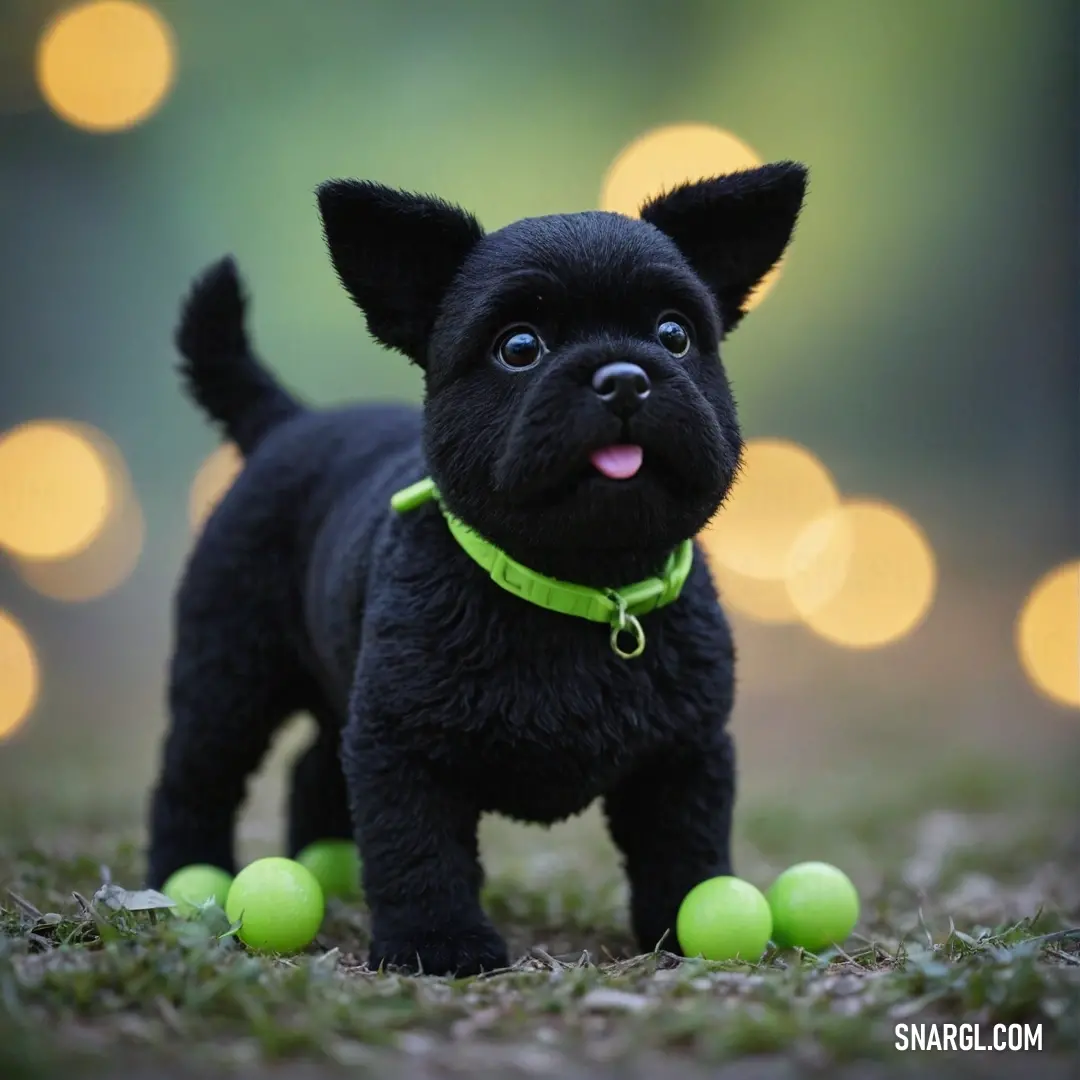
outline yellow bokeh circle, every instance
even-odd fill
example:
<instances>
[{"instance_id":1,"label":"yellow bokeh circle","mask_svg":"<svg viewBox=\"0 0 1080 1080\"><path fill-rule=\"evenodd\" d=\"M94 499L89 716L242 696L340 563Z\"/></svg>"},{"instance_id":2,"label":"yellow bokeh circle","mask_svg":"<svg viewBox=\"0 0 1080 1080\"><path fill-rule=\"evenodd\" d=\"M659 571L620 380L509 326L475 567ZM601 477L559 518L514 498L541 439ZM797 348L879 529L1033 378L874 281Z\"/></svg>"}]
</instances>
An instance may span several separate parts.
<instances>
[{"instance_id":1,"label":"yellow bokeh circle","mask_svg":"<svg viewBox=\"0 0 1080 1080\"><path fill-rule=\"evenodd\" d=\"M709 124L685 123L660 127L646 132L635 139L620 152L609 167L602 182L600 204L602 209L637 218L643 204L650 199L685 183L706 179L757 166L763 163L759 154L745 142L730 132ZM744 303L744 310L751 310L765 297L782 273L782 259L766 275Z\"/></svg>"},{"instance_id":2,"label":"yellow bokeh circle","mask_svg":"<svg viewBox=\"0 0 1080 1080\"><path fill-rule=\"evenodd\" d=\"M130 0L95 0L66 9L53 19L39 41L36 59L37 82L47 103L58 116L74 126L97 133L125 130L144 121L160 106L175 81L176 53L172 30L162 16L150 6Z\"/></svg>"},{"instance_id":3,"label":"yellow bokeh circle","mask_svg":"<svg viewBox=\"0 0 1080 1080\"><path fill-rule=\"evenodd\" d=\"M791 441L776 439L757 439L746 442L742 467L729 495L717 516L702 534L701 541L712 562L743 577L779 581L785 577L792 546L806 525L837 507L840 502L839 492L829 471L819 459L808 450Z\"/></svg>"},{"instance_id":4,"label":"yellow bokeh circle","mask_svg":"<svg viewBox=\"0 0 1080 1080\"><path fill-rule=\"evenodd\" d=\"M0 436L0 546L17 556L42 559L68 557L86 548L101 531L114 507L112 484L107 463L94 441L87 437L84 426L60 421L37 421L21 425Z\"/></svg>"},{"instance_id":5,"label":"yellow bokeh circle","mask_svg":"<svg viewBox=\"0 0 1080 1080\"><path fill-rule=\"evenodd\" d=\"M195 475L190 488L188 504L189 521L193 532L199 532L212 511L231 486L243 468L243 458L233 443L224 443L206 458Z\"/></svg>"},{"instance_id":6,"label":"yellow bokeh circle","mask_svg":"<svg viewBox=\"0 0 1080 1080\"><path fill-rule=\"evenodd\" d=\"M51 558L15 557L15 568L26 583L44 596L68 602L81 602L95 599L114 590L130 576L139 561L145 536L145 522L127 465L119 448L101 432L87 424L66 421L65 428L91 446L104 466L109 486L109 511L105 523L88 544L73 554Z\"/></svg>"},{"instance_id":7,"label":"yellow bokeh circle","mask_svg":"<svg viewBox=\"0 0 1080 1080\"><path fill-rule=\"evenodd\" d=\"M37 700L40 687L40 675L38 663L32 643L23 628L6 612L0 611L0 741L13 734L29 716Z\"/></svg>"},{"instance_id":8,"label":"yellow bokeh circle","mask_svg":"<svg viewBox=\"0 0 1080 1080\"><path fill-rule=\"evenodd\" d=\"M1025 602L1016 624L1016 644L1021 663L1028 678L1039 691L1057 703L1080 709L1080 559L1058 567L1044 576L1034 587Z\"/></svg>"},{"instance_id":9,"label":"yellow bokeh circle","mask_svg":"<svg viewBox=\"0 0 1080 1080\"><path fill-rule=\"evenodd\" d=\"M762 164L762 159L751 147L730 132L708 124L678 124L647 131L627 145L613 161L603 180L600 208L636 217L645 201L684 183L713 177Z\"/></svg>"},{"instance_id":10,"label":"yellow bokeh circle","mask_svg":"<svg viewBox=\"0 0 1080 1080\"><path fill-rule=\"evenodd\" d=\"M143 511L133 492L129 492L102 531L87 548L68 559L50 560L16 560L16 570L25 582L37 592L52 599L72 603L92 601L113 592L129 578L136 568L144 547L146 527Z\"/></svg>"},{"instance_id":11,"label":"yellow bokeh circle","mask_svg":"<svg viewBox=\"0 0 1080 1080\"><path fill-rule=\"evenodd\" d=\"M796 611L809 628L828 641L851 649L877 648L906 636L920 624L930 609L936 589L937 573L933 552L921 529L906 513L884 503L867 500L850 500L806 525L790 550L786 580L787 588Z\"/></svg>"},{"instance_id":12,"label":"yellow bokeh circle","mask_svg":"<svg viewBox=\"0 0 1080 1080\"><path fill-rule=\"evenodd\" d=\"M717 561L710 559L710 568L720 599L726 610L733 611L748 616L758 622L771 625L785 625L800 622L800 617L792 602L784 580L747 577L729 569Z\"/></svg>"}]
</instances>

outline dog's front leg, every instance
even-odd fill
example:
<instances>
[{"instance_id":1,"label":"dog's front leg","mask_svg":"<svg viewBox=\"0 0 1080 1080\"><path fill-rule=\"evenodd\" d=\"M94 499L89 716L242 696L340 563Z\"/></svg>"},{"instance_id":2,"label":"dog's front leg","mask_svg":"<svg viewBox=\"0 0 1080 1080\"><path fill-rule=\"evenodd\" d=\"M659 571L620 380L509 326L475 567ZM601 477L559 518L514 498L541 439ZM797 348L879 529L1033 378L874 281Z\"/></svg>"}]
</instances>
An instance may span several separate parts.
<instances>
[{"instance_id":1,"label":"dog's front leg","mask_svg":"<svg viewBox=\"0 0 1080 1080\"><path fill-rule=\"evenodd\" d=\"M651 951L662 940L669 951L680 950L675 931L678 909L687 892L702 880L731 873L730 834L734 789L734 751L729 735L719 729L705 748L687 748L658 755L622 781L605 799L605 811L613 839L623 854L631 891L631 923L640 948Z\"/></svg>"},{"instance_id":2,"label":"dog's front leg","mask_svg":"<svg viewBox=\"0 0 1080 1080\"><path fill-rule=\"evenodd\" d=\"M466 792L436 770L423 757L423 744L407 751L400 740L382 738L363 706L354 705L341 747L357 841L363 864L364 891L372 916L371 966L392 965L427 974L468 976L508 965L506 946L482 910L479 897L483 876L477 848L478 808Z\"/></svg>"}]
</instances>

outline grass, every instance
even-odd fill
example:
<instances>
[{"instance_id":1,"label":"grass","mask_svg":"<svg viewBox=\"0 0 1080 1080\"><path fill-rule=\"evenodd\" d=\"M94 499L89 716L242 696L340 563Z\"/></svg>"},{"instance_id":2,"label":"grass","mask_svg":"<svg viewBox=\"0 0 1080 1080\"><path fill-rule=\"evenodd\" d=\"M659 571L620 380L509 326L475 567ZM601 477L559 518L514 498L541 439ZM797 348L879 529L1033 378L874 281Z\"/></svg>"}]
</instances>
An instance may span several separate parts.
<instances>
[{"instance_id":1,"label":"grass","mask_svg":"<svg viewBox=\"0 0 1080 1080\"><path fill-rule=\"evenodd\" d=\"M49 827L0 847L0 1075L9 1080L89 1073L123 1076L279 1075L287 1077L455 1075L488 1076L708 1075L725 1064L755 1062L761 1077L824 1070L940 1065L950 1077L978 1060L988 1070L1017 1055L976 1054L952 1060L940 1053L898 1054L893 1045L896 1022L974 1022L989 1036L994 1023L1042 1024L1041 1066L1060 1065L1065 1076L1080 1057L1080 884L1073 772L1019 774L1015 767L969 760L923 768L919 783L875 777L867 790L831 783L832 800L807 807L750 803L740 816L739 871L763 886L777 870L803 857L830 858L852 873L864 897L863 920L844 948L819 955L770 951L758 965L706 963L662 951L634 956L625 924L625 886L594 813L551 833L488 821L482 835L490 869L486 903L519 958L509 970L473 979L412 978L368 971L362 960L368 927L363 905L333 905L319 939L307 954L286 959L251 956L228 932L225 914L212 906L190 921L159 913L112 911L93 896L104 879L134 888L142 875L137 832Z\"/></svg>"}]
</instances>

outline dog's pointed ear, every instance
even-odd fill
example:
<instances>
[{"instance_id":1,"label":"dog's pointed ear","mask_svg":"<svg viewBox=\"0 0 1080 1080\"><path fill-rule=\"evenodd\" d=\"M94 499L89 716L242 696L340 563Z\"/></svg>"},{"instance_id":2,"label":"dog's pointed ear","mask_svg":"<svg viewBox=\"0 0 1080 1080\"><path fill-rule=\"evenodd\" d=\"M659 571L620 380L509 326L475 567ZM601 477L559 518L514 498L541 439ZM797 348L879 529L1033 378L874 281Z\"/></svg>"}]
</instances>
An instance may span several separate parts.
<instances>
[{"instance_id":1,"label":"dog's pointed ear","mask_svg":"<svg viewBox=\"0 0 1080 1080\"><path fill-rule=\"evenodd\" d=\"M422 367L426 362L428 340L444 295L468 254L485 233L474 216L440 199L400 191L367 181L331 180L317 188L317 198L330 257L342 285L365 314L368 329L381 344L401 352Z\"/></svg>"},{"instance_id":2,"label":"dog's pointed ear","mask_svg":"<svg viewBox=\"0 0 1080 1080\"><path fill-rule=\"evenodd\" d=\"M719 306L725 334L733 329L745 314L744 305L750 293L782 256L792 236L806 191L807 168L794 162L780 162L697 182L687 183L644 204L639 216L669 236L713 293Z\"/></svg>"}]
</instances>

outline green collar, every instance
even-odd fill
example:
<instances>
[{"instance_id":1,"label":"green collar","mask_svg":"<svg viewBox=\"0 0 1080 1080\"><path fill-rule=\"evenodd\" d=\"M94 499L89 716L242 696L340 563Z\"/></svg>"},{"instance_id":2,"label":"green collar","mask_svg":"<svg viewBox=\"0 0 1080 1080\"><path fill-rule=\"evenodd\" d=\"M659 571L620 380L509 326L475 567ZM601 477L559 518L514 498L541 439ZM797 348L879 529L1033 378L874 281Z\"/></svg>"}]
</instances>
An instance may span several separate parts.
<instances>
[{"instance_id":1,"label":"green collar","mask_svg":"<svg viewBox=\"0 0 1080 1080\"><path fill-rule=\"evenodd\" d=\"M426 478L394 494L391 499L391 508L400 514L436 500L451 532L465 552L488 573L494 582L504 589L544 609L609 625L611 647L620 657L627 659L639 656L645 648L645 634L637 617L671 603L678 598L689 575L693 558L692 540L683 541L669 558L662 576L649 578L621 588L604 590L565 582L540 574L520 564L453 515L443 506L433 479ZM622 633L628 633L633 640L633 647L626 651L618 644Z\"/></svg>"}]
</instances>

